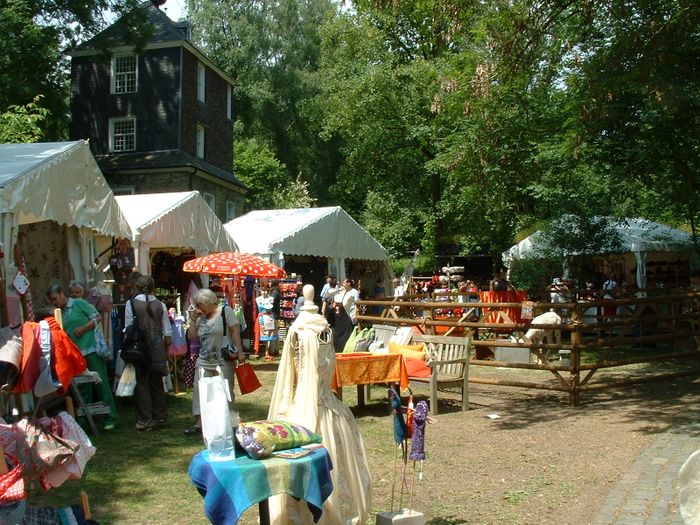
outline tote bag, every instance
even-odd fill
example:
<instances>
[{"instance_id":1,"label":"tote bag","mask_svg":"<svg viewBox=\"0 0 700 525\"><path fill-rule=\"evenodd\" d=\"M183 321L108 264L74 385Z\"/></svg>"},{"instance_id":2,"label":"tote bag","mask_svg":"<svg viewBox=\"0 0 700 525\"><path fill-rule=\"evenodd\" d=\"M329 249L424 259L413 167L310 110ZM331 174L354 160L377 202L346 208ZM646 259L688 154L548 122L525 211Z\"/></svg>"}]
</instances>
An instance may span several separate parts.
<instances>
[{"instance_id":1,"label":"tote bag","mask_svg":"<svg viewBox=\"0 0 700 525\"><path fill-rule=\"evenodd\" d=\"M261 384L251 364L246 363L244 364L239 364L235 369L236 378L242 395L250 393L261 387Z\"/></svg>"},{"instance_id":2,"label":"tote bag","mask_svg":"<svg viewBox=\"0 0 700 525\"><path fill-rule=\"evenodd\" d=\"M217 367L218 376L204 376L202 369L198 380L202 429L203 437L210 457L225 457L234 455L234 448L232 419L229 408L229 402L231 398L227 383L220 367Z\"/></svg>"}]
</instances>

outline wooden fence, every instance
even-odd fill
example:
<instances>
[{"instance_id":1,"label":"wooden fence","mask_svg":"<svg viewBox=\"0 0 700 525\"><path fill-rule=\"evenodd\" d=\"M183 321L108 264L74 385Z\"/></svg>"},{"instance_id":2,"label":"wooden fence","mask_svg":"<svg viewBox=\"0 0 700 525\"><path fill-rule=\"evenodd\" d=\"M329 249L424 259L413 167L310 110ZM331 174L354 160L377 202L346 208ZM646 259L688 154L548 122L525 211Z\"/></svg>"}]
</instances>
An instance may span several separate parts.
<instances>
[{"instance_id":1,"label":"wooden fence","mask_svg":"<svg viewBox=\"0 0 700 525\"><path fill-rule=\"evenodd\" d=\"M579 405L582 392L661 379L700 374L700 294L689 292L663 296L563 303L502 303L454 302L454 293L446 296L406 296L398 300L375 300L358 302L360 324L392 324L402 326L418 326L422 333L452 335L469 332L474 336L475 351L470 362L472 366L514 368L544 371L542 381L520 381L503 378L469 376L470 383L554 390L568 393L571 406ZM545 342L532 343L523 337L529 328L551 329L552 325L534 324L528 319L519 319L529 306L534 316L553 309L562 317L562 324L549 334ZM667 370L649 370L628 365L665 362ZM595 374L601 369L617 369L624 374ZM510 360L496 360L497 356L510 355Z\"/></svg>"}]
</instances>

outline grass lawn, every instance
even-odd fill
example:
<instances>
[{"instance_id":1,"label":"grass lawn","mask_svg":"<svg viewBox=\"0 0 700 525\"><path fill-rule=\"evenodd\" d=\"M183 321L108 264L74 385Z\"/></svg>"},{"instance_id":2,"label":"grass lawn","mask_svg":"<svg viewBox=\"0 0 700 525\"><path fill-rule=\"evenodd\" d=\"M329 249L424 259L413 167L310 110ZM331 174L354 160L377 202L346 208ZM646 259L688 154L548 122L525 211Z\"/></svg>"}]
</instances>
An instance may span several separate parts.
<instances>
[{"instance_id":1,"label":"grass lawn","mask_svg":"<svg viewBox=\"0 0 700 525\"><path fill-rule=\"evenodd\" d=\"M182 431L191 424L191 393L177 395L168 394L169 420L165 426L152 432L139 432L134 428L135 420L131 399L118 398L121 424L112 432L101 431L99 436L90 436L98 451L88 464L82 480L68 481L62 486L43 493L38 487L30 491L29 504L33 506L45 505L58 506L78 503L81 489L88 493L94 519L103 525L130 524L174 525L209 524L203 512L202 498L190 482L187 472L192 456L205 447L200 437L187 436ZM264 387L251 394L237 397L237 404L243 420L254 420L266 418L275 378L277 363L260 363L254 365ZM368 416L360 419L363 435L366 441L386 441L386 452L393 459L393 444L387 404L374 401L365 411L380 411L381 417ZM257 508L253 507L246 512L239 523L244 524L257 523ZM350 406L356 405L356 390L348 387L345 391L345 402ZM376 386L374 397L382 396L380 388Z\"/></svg>"}]
</instances>

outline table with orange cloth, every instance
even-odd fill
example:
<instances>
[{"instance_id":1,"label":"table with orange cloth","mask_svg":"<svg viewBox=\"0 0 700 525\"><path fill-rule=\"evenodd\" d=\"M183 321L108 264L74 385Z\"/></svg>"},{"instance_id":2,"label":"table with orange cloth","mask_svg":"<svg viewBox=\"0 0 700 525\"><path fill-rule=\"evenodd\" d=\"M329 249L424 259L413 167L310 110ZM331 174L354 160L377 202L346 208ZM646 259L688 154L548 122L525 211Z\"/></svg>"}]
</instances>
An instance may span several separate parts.
<instances>
[{"instance_id":1,"label":"table with orange cloth","mask_svg":"<svg viewBox=\"0 0 700 525\"><path fill-rule=\"evenodd\" d=\"M479 291L479 302L486 303L521 303L528 300L528 295L526 291L515 291L510 290L506 291ZM522 323L521 310L521 306L517 307L508 307L502 308L506 315L515 323ZM494 315L488 316L489 311L495 312L494 308L483 307L482 311L487 322L506 322L501 318Z\"/></svg>"},{"instance_id":2,"label":"table with orange cloth","mask_svg":"<svg viewBox=\"0 0 700 525\"><path fill-rule=\"evenodd\" d=\"M402 392L409 387L409 379L404 360L402 354L357 352L336 354L336 367L331 386L334 392L342 399L342 387L356 385L358 386L358 405L362 406L364 402L364 385L383 383L398 383Z\"/></svg>"}]
</instances>

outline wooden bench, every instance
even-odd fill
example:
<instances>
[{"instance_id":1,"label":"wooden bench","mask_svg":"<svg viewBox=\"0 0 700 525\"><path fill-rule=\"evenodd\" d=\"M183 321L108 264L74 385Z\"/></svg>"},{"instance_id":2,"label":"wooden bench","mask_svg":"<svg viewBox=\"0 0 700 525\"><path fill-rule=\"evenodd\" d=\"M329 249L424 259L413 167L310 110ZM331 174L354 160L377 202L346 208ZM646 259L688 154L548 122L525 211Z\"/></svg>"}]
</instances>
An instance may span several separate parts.
<instances>
[{"instance_id":1,"label":"wooden bench","mask_svg":"<svg viewBox=\"0 0 700 525\"><path fill-rule=\"evenodd\" d=\"M390 338L397 332L398 326L396 325L390 325L374 324L372 327L375 333L374 337L371 343L380 342L382 347L387 347Z\"/></svg>"},{"instance_id":2,"label":"wooden bench","mask_svg":"<svg viewBox=\"0 0 700 525\"><path fill-rule=\"evenodd\" d=\"M412 343L422 342L426 344L429 359L427 364L431 369L431 376L428 378L408 376L411 383L427 383L430 387L430 410L434 415L438 415L438 391L450 387L461 389L462 397L462 411L467 411L469 406L468 385L468 373L472 340L471 336L463 337L423 335L413 337Z\"/></svg>"}]
</instances>

